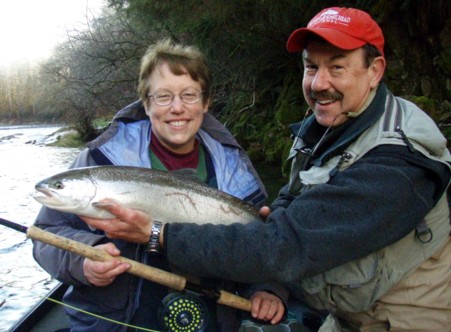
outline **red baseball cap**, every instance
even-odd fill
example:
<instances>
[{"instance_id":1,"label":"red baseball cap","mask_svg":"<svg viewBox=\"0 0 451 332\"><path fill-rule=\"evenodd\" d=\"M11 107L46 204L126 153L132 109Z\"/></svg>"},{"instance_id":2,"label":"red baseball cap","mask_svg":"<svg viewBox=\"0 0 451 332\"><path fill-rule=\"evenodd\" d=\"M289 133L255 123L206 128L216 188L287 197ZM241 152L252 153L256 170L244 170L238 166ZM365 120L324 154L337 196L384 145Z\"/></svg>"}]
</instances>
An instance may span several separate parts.
<instances>
[{"instance_id":1,"label":"red baseball cap","mask_svg":"<svg viewBox=\"0 0 451 332\"><path fill-rule=\"evenodd\" d=\"M300 28L294 31L290 36L287 43L287 50L292 53L302 51L306 46L306 42L307 36L311 33L316 34L331 44L341 49L348 50L352 50L363 46L366 44L370 44L376 47L383 56L384 54L384 37L381 29L368 13L354 8L347 8L331 7L323 10L316 15L308 24L306 28Z\"/></svg>"}]
</instances>

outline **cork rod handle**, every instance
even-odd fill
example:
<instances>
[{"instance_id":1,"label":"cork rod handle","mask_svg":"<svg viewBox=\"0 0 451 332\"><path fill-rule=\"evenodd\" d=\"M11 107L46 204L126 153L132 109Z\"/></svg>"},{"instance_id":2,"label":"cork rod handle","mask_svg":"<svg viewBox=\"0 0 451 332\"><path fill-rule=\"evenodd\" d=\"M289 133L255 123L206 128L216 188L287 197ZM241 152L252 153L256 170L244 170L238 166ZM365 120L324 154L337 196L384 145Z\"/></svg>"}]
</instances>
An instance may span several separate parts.
<instances>
[{"instance_id":1,"label":"cork rod handle","mask_svg":"<svg viewBox=\"0 0 451 332\"><path fill-rule=\"evenodd\" d=\"M70 239L63 237L41 229L35 226L30 226L27 231L27 237L39 241L93 260L100 261L118 260L129 263L131 267L127 272L134 275L168 287L180 291L184 290L187 285L187 281L184 277L159 269L137 262L121 256L115 257L110 255L104 251ZM221 290L217 302L221 304L245 311L251 311L251 304L249 300L225 291Z\"/></svg>"}]
</instances>

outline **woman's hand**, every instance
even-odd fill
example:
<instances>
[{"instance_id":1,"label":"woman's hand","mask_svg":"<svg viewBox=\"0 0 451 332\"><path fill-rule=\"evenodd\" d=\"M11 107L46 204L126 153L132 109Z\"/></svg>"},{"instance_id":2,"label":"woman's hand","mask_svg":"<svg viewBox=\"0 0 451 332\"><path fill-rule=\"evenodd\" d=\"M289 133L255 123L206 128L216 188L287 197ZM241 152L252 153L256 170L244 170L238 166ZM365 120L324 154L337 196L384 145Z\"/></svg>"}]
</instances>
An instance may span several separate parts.
<instances>
[{"instance_id":1,"label":"woman's hand","mask_svg":"<svg viewBox=\"0 0 451 332\"><path fill-rule=\"evenodd\" d=\"M261 217L265 219L269 216L270 212L270 208L268 206L264 206L260 208L259 213Z\"/></svg>"},{"instance_id":2,"label":"woman's hand","mask_svg":"<svg viewBox=\"0 0 451 332\"><path fill-rule=\"evenodd\" d=\"M252 295L251 300L251 313L253 318L265 321L270 321L272 325L279 323L283 316L285 312L285 307L281 299L275 295L271 293L264 291L257 291Z\"/></svg>"},{"instance_id":3,"label":"woman's hand","mask_svg":"<svg viewBox=\"0 0 451 332\"><path fill-rule=\"evenodd\" d=\"M87 280L93 285L100 287L110 285L114 280L117 276L127 271L132 266L128 263L117 260L113 260L105 262L97 261L92 260L86 257L83 262L83 268L84 274ZM106 244L95 246L96 249L102 250L106 252L110 255L116 257L120 255L120 252L113 243Z\"/></svg>"}]
</instances>

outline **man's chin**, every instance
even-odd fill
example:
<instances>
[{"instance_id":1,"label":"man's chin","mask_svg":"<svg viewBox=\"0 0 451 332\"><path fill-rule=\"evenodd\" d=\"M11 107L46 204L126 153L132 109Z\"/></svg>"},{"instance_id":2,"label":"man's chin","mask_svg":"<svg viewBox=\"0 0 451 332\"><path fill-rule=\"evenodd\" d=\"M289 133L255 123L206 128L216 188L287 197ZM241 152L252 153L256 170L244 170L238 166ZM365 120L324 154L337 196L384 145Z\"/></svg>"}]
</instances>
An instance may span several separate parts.
<instances>
[{"instance_id":1,"label":"man's chin","mask_svg":"<svg viewBox=\"0 0 451 332\"><path fill-rule=\"evenodd\" d=\"M325 127L337 127L344 123L344 122L348 120L348 117L344 114L340 114L332 116L330 115L325 116L317 113L315 115L317 122L321 125Z\"/></svg>"}]
</instances>

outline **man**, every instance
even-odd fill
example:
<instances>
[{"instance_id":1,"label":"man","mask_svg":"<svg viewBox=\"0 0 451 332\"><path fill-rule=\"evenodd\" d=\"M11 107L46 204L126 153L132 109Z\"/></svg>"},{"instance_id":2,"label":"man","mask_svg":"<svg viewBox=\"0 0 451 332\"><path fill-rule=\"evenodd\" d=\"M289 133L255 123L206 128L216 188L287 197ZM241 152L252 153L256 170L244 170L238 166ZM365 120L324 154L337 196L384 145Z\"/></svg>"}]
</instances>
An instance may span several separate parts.
<instances>
[{"instance_id":1,"label":"man","mask_svg":"<svg viewBox=\"0 0 451 332\"><path fill-rule=\"evenodd\" d=\"M266 223L236 224L226 226L179 224L166 224L160 234L160 244L171 265L182 271L205 277L219 277L244 282L278 281L287 284L292 296L319 310L326 309L330 313L320 331L360 330L371 331L394 330L449 331L451 324L451 252L449 210L446 194L450 181L451 157L446 147L446 140L431 119L412 103L394 96L382 81L386 64L384 56L384 37L377 23L365 12L350 8L327 8L316 15L306 27L295 30L287 41L288 52L301 52L304 67L303 94L310 107L304 121L292 126L294 141L290 156L292 167L289 183L281 189L279 196L273 203ZM107 209L118 216L118 221L139 220L144 224L153 223L149 217L114 204ZM91 226L100 227L101 223L90 219Z\"/></svg>"}]
</instances>

